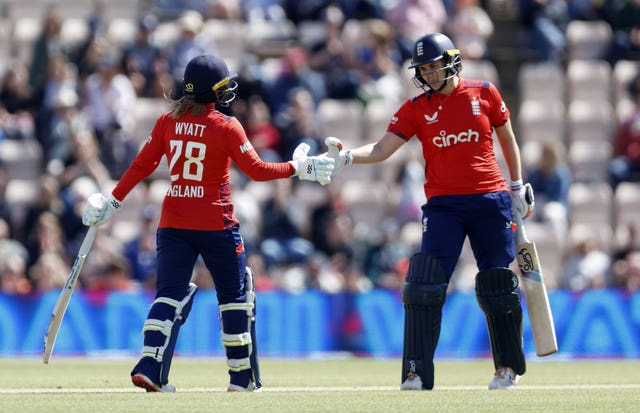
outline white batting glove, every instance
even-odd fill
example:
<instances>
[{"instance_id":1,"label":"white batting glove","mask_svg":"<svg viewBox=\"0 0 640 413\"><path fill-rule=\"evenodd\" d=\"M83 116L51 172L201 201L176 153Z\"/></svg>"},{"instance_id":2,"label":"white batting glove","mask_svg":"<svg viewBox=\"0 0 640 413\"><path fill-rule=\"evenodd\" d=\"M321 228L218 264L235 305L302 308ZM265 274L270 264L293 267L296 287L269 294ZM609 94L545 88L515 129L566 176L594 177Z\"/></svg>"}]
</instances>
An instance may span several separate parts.
<instances>
[{"instance_id":1,"label":"white batting glove","mask_svg":"<svg viewBox=\"0 0 640 413\"><path fill-rule=\"evenodd\" d=\"M512 213L515 217L517 215L525 219L531 215L533 211L535 202L534 199L533 189L529 183L523 185L522 180L512 181L510 186L511 190L512 209Z\"/></svg>"},{"instance_id":2,"label":"white batting glove","mask_svg":"<svg viewBox=\"0 0 640 413\"><path fill-rule=\"evenodd\" d=\"M331 176L334 169L334 159L327 157L313 156L309 157L307 154L310 149L309 145L305 143L301 143L295 148L291 162L295 169L294 176L298 176L302 180L314 181L327 186L331 181Z\"/></svg>"},{"instance_id":3,"label":"white batting glove","mask_svg":"<svg viewBox=\"0 0 640 413\"><path fill-rule=\"evenodd\" d=\"M334 169L336 172L345 166L351 165L353 161L353 158L349 150L343 150L343 145L340 139L333 137L327 137L325 140L325 144L328 146L328 152L324 155L331 158L335 159Z\"/></svg>"},{"instance_id":4,"label":"white batting glove","mask_svg":"<svg viewBox=\"0 0 640 413\"><path fill-rule=\"evenodd\" d=\"M84 225L91 226L100 226L107 222L117 210L121 207L122 203L110 194L108 199L100 193L95 193L88 197L82 220Z\"/></svg>"}]
</instances>

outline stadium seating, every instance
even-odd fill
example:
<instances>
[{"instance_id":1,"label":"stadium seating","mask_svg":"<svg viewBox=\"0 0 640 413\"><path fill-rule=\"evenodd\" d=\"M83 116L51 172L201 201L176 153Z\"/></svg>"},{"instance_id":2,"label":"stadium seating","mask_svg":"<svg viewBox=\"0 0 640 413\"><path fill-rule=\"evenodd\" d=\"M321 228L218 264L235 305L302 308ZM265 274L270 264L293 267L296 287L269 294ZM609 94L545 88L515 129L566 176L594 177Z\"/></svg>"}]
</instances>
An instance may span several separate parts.
<instances>
[{"instance_id":1,"label":"stadium seating","mask_svg":"<svg viewBox=\"0 0 640 413\"><path fill-rule=\"evenodd\" d=\"M574 20L568 23L566 30L566 35L569 60L580 59L588 59L590 60L603 58L609 48L613 35L611 28L607 22L600 20L590 21Z\"/></svg>"},{"instance_id":2,"label":"stadium seating","mask_svg":"<svg viewBox=\"0 0 640 413\"><path fill-rule=\"evenodd\" d=\"M614 194L614 203L615 223L618 227L627 225L631 223L636 225L640 225L640 182L622 182L617 187Z\"/></svg>"},{"instance_id":3,"label":"stadium seating","mask_svg":"<svg viewBox=\"0 0 640 413\"><path fill-rule=\"evenodd\" d=\"M342 140L346 147L352 147L362 143L363 135L363 109L361 103L356 100L346 100L324 99L320 103L317 109L317 114L319 121L322 126L322 134L325 136L334 136L338 137Z\"/></svg>"},{"instance_id":4,"label":"stadium seating","mask_svg":"<svg viewBox=\"0 0 640 413\"><path fill-rule=\"evenodd\" d=\"M568 154L568 162L573 174L574 181L579 182L606 182L608 177L608 165L611 158L612 150L612 146L610 141L578 141L570 144Z\"/></svg>"},{"instance_id":5,"label":"stadium seating","mask_svg":"<svg viewBox=\"0 0 640 413\"><path fill-rule=\"evenodd\" d=\"M524 62L519 69L518 79L519 97L521 101L532 100L555 101L564 101L565 97L566 79L564 68L557 62Z\"/></svg>"},{"instance_id":6,"label":"stadium seating","mask_svg":"<svg viewBox=\"0 0 640 413\"><path fill-rule=\"evenodd\" d=\"M571 185L569 191L568 198L570 214L570 222L571 226L578 225L586 225L599 228L611 227L613 222L613 192L610 185L606 182L592 182L588 183L580 182L576 182Z\"/></svg>"},{"instance_id":7,"label":"stadium seating","mask_svg":"<svg viewBox=\"0 0 640 413\"><path fill-rule=\"evenodd\" d=\"M608 62L601 60L570 60L567 66L568 97L569 101L578 100L602 101L609 102L612 100L612 69Z\"/></svg>"},{"instance_id":8,"label":"stadium seating","mask_svg":"<svg viewBox=\"0 0 640 413\"><path fill-rule=\"evenodd\" d=\"M568 135L569 143L581 141L597 142L600 141L610 141L615 129L616 123L615 113L611 103L604 101L597 101L575 100L568 105Z\"/></svg>"},{"instance_id":9,"label":"stadium seating","mask_svg":"<svg viewBox=\"0 0 640 413\"><path fill-rule=\"evenodd\" d=\"M517 119L518 135L521 142L537 141L542 142L548 141L561 142L565 142L565 130L566 126L565 113L565 106L562 100L543 101L530 99L522 102Z\"/></svg>"},{"instance_id":10,"label":"stadium seating","mask_svg":"<svg viewBox=\"0 0 640 413\"><path fill-rule=\"evenodd\" d=\"M464 60L462 73L465 78L470 79L484 80L489 81L500 88L500 80L497 69L494 63L488 60Z\"/></svg>"},{"instance_id":11,"label":"stadium seating","mask_svg":"<svg viewBox=\"0 0 640 413\"><path fill-rule=\"evenodd\" d=\"M40 145L35 141L13 140L5 139L0 141L0 160L5 166L8 176L10 180L16 179L27 180L39 178L42 172L42 151Z\"/></svg>"}]
</instances>

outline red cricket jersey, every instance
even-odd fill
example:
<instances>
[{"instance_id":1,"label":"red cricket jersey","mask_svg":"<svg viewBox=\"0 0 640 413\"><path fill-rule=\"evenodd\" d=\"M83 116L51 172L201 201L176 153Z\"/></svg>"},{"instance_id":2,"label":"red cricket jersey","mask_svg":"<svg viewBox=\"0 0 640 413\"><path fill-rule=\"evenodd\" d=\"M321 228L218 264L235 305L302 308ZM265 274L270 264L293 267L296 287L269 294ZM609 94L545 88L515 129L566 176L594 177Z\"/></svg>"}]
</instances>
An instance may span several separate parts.
<instances>
[{"instance_id":1,"label":"red cricket jersey","mask_svg":"<svg viewBox=\"0 0 640 413\"><path fill-rule=\"evenodd\" d=\"M408 141L415 135L421 142L426 163L425 172L425 193L427 198L444 195L461 195L493 192L508 189L495 156L492 133L494 127L502 126L508 121L510 114L497 89L491 82L461 79L459 85L449 96L438 94L431 96L425 93L407 100L392 117L387 131Z\"/></svg>"},{"instance_id":2,"label":"red cricket jersey","mask_svg":"<svg viewBox=\"0 0 640 413\"><path fill-rule=\"evenodd\" d=\"M244 173L254 180L263 181L290 177L294 172L294 166L288 162L271 163L261 160L249 141L242 126L236 118L224 115L211 105L204 114L197 116L186 114L177 119L171 117L171 112L165 113L158 118L149 138L112 192L115 198L122 200L142 180L151 174L158 166L164 154L169 164L171 185L164 198L159 227L198 230L221 230L236 224L231 200L230 167L232 159Z\"/></svg>"}]
</instances>

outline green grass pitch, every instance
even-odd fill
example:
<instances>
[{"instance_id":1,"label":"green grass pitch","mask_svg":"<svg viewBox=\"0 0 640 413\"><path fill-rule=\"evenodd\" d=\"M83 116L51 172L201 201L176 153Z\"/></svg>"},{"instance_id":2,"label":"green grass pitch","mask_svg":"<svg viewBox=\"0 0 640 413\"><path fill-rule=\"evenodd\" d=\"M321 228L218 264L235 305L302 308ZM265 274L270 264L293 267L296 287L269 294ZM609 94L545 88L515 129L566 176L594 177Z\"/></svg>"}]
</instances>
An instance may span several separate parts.
<instances>
[{"instance_id":1,"label":"green grass pitch","mask_svg":"<svg viewBox=\"0 0 640 413\"><path fill-rule=\"evenodd\" d=\"M636 360L529 361L527 374L521 379L517 389L509 391L488 391L486 387L493 373L492 363L489 359L468 361L436 361L436 387L433 391L399 392L400 372L399 359L380 360L367 358L297 359L262 359L261 366L263 372L264 390L258 393L228 393L224 391L228 381L225 361L218 358L175 358L170 381L178 387L175 394L146 393L132 386L128 374L136 360L120 358L58 358L54 356L47 366L40 359L26 358L12 359L0 358L0 412L117 412L121 413L146 412L256 412L490 412L501 411L518 412L640 412L640 362Z\"/></svg>"}]
</instances>

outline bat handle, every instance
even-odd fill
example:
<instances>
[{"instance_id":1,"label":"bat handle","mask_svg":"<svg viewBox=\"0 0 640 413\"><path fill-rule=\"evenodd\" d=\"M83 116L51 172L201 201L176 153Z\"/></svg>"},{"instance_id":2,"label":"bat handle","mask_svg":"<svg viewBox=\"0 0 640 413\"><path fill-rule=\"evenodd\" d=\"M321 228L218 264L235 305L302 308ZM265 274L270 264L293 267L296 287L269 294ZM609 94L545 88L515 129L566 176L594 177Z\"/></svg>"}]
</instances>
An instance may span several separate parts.
<instances>
[{"instance_id":1,"label":"bat handle","mask_svg":"<svg viewBox=\"0 0 640 413\"><path fill-rule=\"evenodd\" d=\"M90 225L88 230L78 252L79 255L88 255L94 240L98 227L94 225Z\"/></svg>"},{"instance_id":2,"label":"bat handle","mask_svg":"<svg viewBox=\"0 0 640 413\"><path fill-rule=\"evenodd\" d=\"M525 226L523 222L523 218L517 214L516 213L513 217L513 221L516 225L516 244L526 243L530 242L527 235Z\"/></svg>"}]
</instances>

